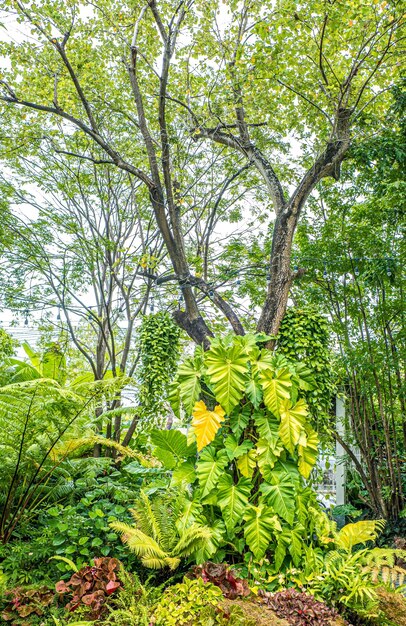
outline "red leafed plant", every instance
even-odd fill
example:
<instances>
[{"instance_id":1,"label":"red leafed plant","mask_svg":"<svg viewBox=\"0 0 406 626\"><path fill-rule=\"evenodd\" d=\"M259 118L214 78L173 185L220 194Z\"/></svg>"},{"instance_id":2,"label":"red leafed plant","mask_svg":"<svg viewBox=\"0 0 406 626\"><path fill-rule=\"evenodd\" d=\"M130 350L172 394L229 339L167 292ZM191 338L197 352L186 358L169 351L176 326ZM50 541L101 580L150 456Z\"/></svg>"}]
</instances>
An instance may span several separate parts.
<instances>
[{"instance_id":1,"label":"red leafed plant","mask_svg":"<svg viewBox=\"0 0 406 626\"><path fill-rule=\"evenodd\" d=\"M316 600L312 595L291 589L289 589L275 593L259 592L264 602L281 618L285 618L291 626L330 626L339 615L335 609L330 608L322 602Z\"/></svg>"},{"instance_id":2,"label":"red leafed plant","mask_svg":"<svg viewBox=\"0 0 406 626\"><path fill-rule=\"evenodd\" d=\"M60 581L56 584L56 591L60 594L71 594L72 598L68 603L65 608L70 611L76 610L80 605L89 607L89 619L97 619L102 615L107 598L119 588L122 586L121 582L118 578L118 571L121 563L116 559L108 557L94 558L94 566L86 566L77 572L73 574L68 582Z\"/></svg>"},{"instance_id":3,"label":"red leafed plant","mask_svg":"<svg viewBox=\"0 0 406 626\"><path fill-rule=\"evenodd\" d=\"M44 608L49 606L53 601L55 595L53 591L45 587L26 589L19 587L4 592L4 599L9 603L1 615L4 621L12 621L15 623L29 624L31 620L24 621L26 618L32 615L42 616L44 612Z\"/></svg>"},{"instance_id":4,"label":"red leafed plant","mask_svg":"<svg viewBox=\"0 0 406 626\"><path fill-rule=\"evenodd\" d=\"M238 597L250 595L250 591L246 580L237 577L236 572L223 563L219 564L211 562L206 562L205 564L193 567L189 574L187 576L190 578L197 578L201 577L205 582L209 582L219 587L226 598L233 599Z\"/></svg>"}]
</instances>

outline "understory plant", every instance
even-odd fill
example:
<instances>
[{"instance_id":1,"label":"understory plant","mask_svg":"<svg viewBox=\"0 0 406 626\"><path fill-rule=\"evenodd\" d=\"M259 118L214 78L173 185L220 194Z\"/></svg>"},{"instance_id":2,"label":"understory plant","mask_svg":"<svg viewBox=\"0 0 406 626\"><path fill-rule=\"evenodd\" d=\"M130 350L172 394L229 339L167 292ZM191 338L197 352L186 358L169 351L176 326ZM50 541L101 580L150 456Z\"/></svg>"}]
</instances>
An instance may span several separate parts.
<instances>
[{"instance_id":1,"label":"understory plant","mask_svg":"<svg viewBox=\"0 0 406 626\"><path fill-rule=\"evenodd\" d=\"M80 607L86 608L86 616L90 619L99 619L106 610L106 604L107 598L118 590L121 586L121 582L119 578L119 572L120 564L118 560L110 557L94 558L94 565L86 566L75 572L67 582L61 580L56 585L56 589L57 593L62 595L69 594L71 598L64 608L71 613Z\"/></svg>"},{"instance_id":2,"label":"understory plant","mask_svg":"<svg viewBox=\"0 0 406 626\"><path fill-rule=\"evenodd\" d=\"M195 560L200 563L215 555L214 560L240 559L243 553L248 560L270 559L271 567L277 572L284 563L299 564L305 544L317 542L322 533L325 520L318 507L314 493L305 484L317 460L318 437L313 427L304 394L315 386L311 371L300 363L291 361L263 347L269 338L260 334L214 339L209 350L196 349L195 355L188 358L180 365L171 396L174 409L189 422L188 436L178 431L154 431L151 437L154 453L172 474L172 485L192 490L191 505L194 515L212 529L211 553L195 553Z\"/></svg>"},{"instance_id":3,"label":"understory plant","mask_svg":"<svg viewBox=\"0 0 406 626\"><path fill-rule=\"evenodd\" d=\"M200 578L192 580L185 578L182 583L169 587L164 593L153 612L152 623L158 626L187 626L190 624L216 624L215 620L216 610L223 597L221 590L211 583L206 583Z\"/></svg>"},{"instance_id":4,"label":"understory plant","mask_svg":"<svg viewBox=\"0 0 406 626\"><path fill-rule=\"evenodd\" d=\"M269 594L266 593L261 596L266 604L281 618L285 618L291 626L330 626L334 620L339 616L336 610L329 607L323 602L317 600L311 595L291 588L286 590Z\"/></svg>"},{"instance_id":5,"label":"understory plant","mask_svg":"<svg viewBox=\"0 0 406 626\"><path fill-rule=\"evenodd\" d=\"M192 503L183 492L176 494L173 490L151 499L141 490L139 501L131 511L134 521L133 525L117 521L110 523L111 528L121 534L123 540L134 553L139 556L143 565L150 568L159 569L166 567L172 570L178 567L182 558L186 558L200 550L204 550L211 540L212 532L208 527L200 523L198 516L194 516Z\"/></svg>"},{"instance_id":6,"label":"understory plant","mask_svg":"<svg viewBox=\"0 0 406 626\"><path fill-rule=\"evenodd\" d=\"M4 599L6 606L1 613L2 619L6 622L12 622L12 624L26 624L33 623L32 620L36 617L42 617L45 613L50 605L54 602L54 591L45 586L28 588L18 587L4 592Z\"/></svg>"}]
</instances>

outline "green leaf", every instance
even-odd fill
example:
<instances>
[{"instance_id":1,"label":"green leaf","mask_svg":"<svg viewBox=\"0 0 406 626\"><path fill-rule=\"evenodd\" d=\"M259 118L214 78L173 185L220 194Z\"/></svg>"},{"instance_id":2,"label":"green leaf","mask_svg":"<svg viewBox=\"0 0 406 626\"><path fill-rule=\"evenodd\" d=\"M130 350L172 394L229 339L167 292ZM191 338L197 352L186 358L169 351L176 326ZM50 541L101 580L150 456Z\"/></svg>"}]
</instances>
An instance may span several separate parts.
<instances>
[{"instance_id":1,"label":"green leaf","mask_svg":"<svg viewBox=\"0 0 406 626\"><path fill-rule=\"evenodd\" d=\"M171 453L176 459L181 460L196 454L196 448L193 446L188 446L186 435L179 431L174 429L172 430L164 430L154 429L151 433L151 441L157 448Z\"/></svg>"},{"instance_id":2,"label":"green leaf","mask_svg":"<svg viewBox=\"0 0 406 626\"><path fill-rule=\"evenodd\" d=\"M262 411L254 411L253 416L254 422L261 438L269 440L271 442L275 440L275 438L279 439L279 423L276 419Z\"/></svg>"},{"instance_id":3,"label":"green leaf","mask_svg":"<svg viewBox=\"0 0 406 626\"><path fill-rule=\"evenodd\" d=\"M174 470L172 475L172 479L171 483L174 485L187 484L192 484L196 479L196 473L194 463L191 461L185 461Z\"/></svg>"},{"instance_id":4,"label":"green leaf","mask_svg":"<svg viewBox=\"0 0 406 626\"><path fill-rule=\"evenodd\" d=\"M287 368L283 367L274 372L271 368L260 372L260 379L264 395L264 402L267 407L275 416L279 416L280 412L279 406L282 400L288 400L290 397L290 388L292 387L291 374Z\"/></svg>"},{"instance_id":5,"label":"green leaf","mask_svg":"<svg viewBox=\"0 0 406 626\"><path fill-rule=\"evenodd\" d=\"M248 547L253 553L256 559L260 559L264 556L267 549L273 538L273 531L277 530L280 531L282 530L279 522L272 508L268 507L263 502L256 506L250 505L244 516L245 523L244 528L244 534Z\"/></svg>"},{"instance_id":6,"label":"green leaf","mask_svg":"<svg viewBox=\"0 0 406 626\"><path fill-rule=\"evenodd\" d=\"M212 447L206 447L202 452L198 461L196 470L199 481L199 485L202 490L202 497L208 495L217 484L220 477L229 460L226 451L222 450L218 452L217 456Z\"/></svg>"},{"instance_id":7,"label":"green leaf","mask_svg":"<svg viewBox=\"0 0 406 626\"><path fill-rule=\"evenodd\" d=\"M256 457L258 466L265 479L268 480L272 469L280 456L284 449L279 437L276 437L272 443L267 439L262 438L258 440L256 447L257 456Z\"/></svg>"},{"instance_id":8,"label":"green leaf","mask_svg":"<svg viewBox=\"0 0 406 626\"><path fill-rule=\"evenodd\" d=\"M292 406L290 400L283 400L280 404L280 412L281 420L279 432L282 442L289 452L293 455L295 446L299 443L302 434L306 423L306 417L308 412L306 402L301 398L294 406Z\"/></svg>"},{"instance_id":9,"label":"green leaf","mask_svg":"<svg viewBox=\"0 0 406 626\"><path fill-rule=\"evenodd\" d=\"M186 358L184 362L180 364L177 375L179 390L179 394L187 414L190 415L196 402L200 396L201 390L201 373L200 369L197 365L197 359L193 358Z\"/></svg>"},{"instance_id":10,"label":"green leaf","mask_svg":"<svg viewBox=\"0 0 406 626\"><path fill-rule=\"evenodd\" d=\"M291 461L287 461L280 459L275 464L272 473L280 477L284 476L288 476L291 481L295 486L296 488L300 487L302 483L300 474L297 467L297 464Z\"/></svg>"},{"instance_id":11,"label":"green leaf","mask_svg":"<svg viewBox=\"0 0 406 626\"><path fill-rule=\"evenodd\" d=\"M251 405L247 404L243 408L237 407L232 413L229 418L230 427L236 437L239 438L243 431L247 426L249 422L251 415Z\"/></svg>"},{"instance_id":12,"label":"green leaf","mask_svg":"<svg viewBox=\"0 0 406 626\"><path fill-rule=\"evenodd\" d=\"M247 395L249 399L255 408L258 408L262 400L263 393L262 388L258 382L252 377L248 382L245 389Z\"/></svg>"},{"instance_id":13,"label":"green leaf","mask_svg":"<svg viewBox=\"0 0 406 626\"><path fill-rule=\"evenodd\" d=\"M276 514L292 525L295 512L295 490L293 484L288 476L282 477L273 475L271 479L273 484L263 483L260 489L263 494L267 504L272 507Z\"/></svg>"},{"instance_id":14,"label":"green leaf","mask_svg":"<svg viewBox=\"0 0 406 626\"><path fill-rule=\"evenodd\" d=\"M254 470L256 466L256 450L250 450L249 452L239 457L236 464L238 469L243 476L247 478L251 478L253 474Z\"/></svg>"},{"instance_id":15,"label":"green leaf","mask_svg":"<svg viewBox=\"0 0 406 626\"><path fill-rule=\"evenodd\" d=\"M229 435L224 442L224 446L227 452L228 456L230 460L236 459L240 457L248 452L252 449L253 445L252 441L248 440L244 440L240 445L233 435Z\"/></svg>"},{"instance_id":16,"label":"green leaf","mask_svg":"<svg viewBox=\"0 0 406 626\"><path fill-rule=\"evenodd\" d=\"M218 485L218 506L222 509L222 514L228 533L231 534L236 525L240 522L247 506L251 488L251 481L246 478L240 478L236 486L230 474L224 474L220 479Z\"/></svg>"},{"instance_id":17,"label":"green leaf","mask_svg":"<svg viewBox=\"0 0 406 626\"><path fill-rule=\"evenodd\" d=\"M207 374L214 388L214 392L217 400L225 410L227 414L238 404L243 395L247 379L248 365L248 355L241 352L241 348L237 345L226 348L220 345L214 345L206 352L205 361L207 368Z\"/></svg>"}]
</instances>

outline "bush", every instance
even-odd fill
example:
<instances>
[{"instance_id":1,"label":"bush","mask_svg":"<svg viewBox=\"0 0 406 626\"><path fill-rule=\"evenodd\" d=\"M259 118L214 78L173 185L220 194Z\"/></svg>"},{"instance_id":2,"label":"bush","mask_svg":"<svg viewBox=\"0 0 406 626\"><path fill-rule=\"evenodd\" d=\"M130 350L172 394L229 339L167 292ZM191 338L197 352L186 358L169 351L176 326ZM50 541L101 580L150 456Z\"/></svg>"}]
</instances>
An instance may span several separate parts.
<instances>
[{"instance_id":1,"label":"bush","mask_svg":"<svg viewBox=\"0 0 406 626\"><path fill-rule=\"evenodd\" d=\"M42 617L49 606L53 603L55 595L54 591L45 587L24 589L19 587L4 592L4 598L7 604L1 615L5 622L12 622L13 626L19 624L33 624L34 617Z\"/></svg>"},{"instance_id":2,"label":"bush","mask_svg":"<svg viewBox=\"0 0 406 626\"><path fill-rule=\"evenodd\" d=\"M218 604L223 599L223 595L220 589L211 583L206 583L200 578L192 580L186 578L183 583L172 586L167 589L153 612L152 623L158 626L180 626L199 625L206 626L217 623L214 620Z\"/></svg>"},{"instance_id":3,"label":"bush","mask_svg":"<svg viewBox=\"0 0 406 626\"><path fill-rule=\"evenodd\" d=\"M236 572L223 563L218 564L210 562L207 562L203 565L195 566L187 576L187 578L193 578L197 577L202 578L203 581L211 583L219 587L222 592L224 597L231 599L241 596L248 596L250 593L247 580L238 577Z\"/></svg>"},{"instance_id":4,"label":"bush","mask_svg":"<svg viewBox=\"0 0 406 626\"><path fill-rule=\"evenodd\" d=\"M281 618L286 618L291 626L330 626L334 620L338 617L337 611L328 607L326 604L315 599L312 595L300 592L293 589L287 589L287 590L270 594L266 592L262 594L265 602Z\"/></svg>"},{"instance_id":5,"label":"bush","mask_svg":"<svg viewBox=\"0 0 406 626\"><path fill-rule=\"evenodd\" d=\"M118 578L118 571L120 564L118 560L113 558L105 557L103 558L94 558L94 566L87 566L74 573L68 582L60 580L56 585L56 591L60 594L70 594L72 597L65 608L69 611L74 611L81 606L88 608L86 615L89 619L99 619L105 610L105 605L108 597L121 587L121 582Z\"/></svg>"}]
</instances>

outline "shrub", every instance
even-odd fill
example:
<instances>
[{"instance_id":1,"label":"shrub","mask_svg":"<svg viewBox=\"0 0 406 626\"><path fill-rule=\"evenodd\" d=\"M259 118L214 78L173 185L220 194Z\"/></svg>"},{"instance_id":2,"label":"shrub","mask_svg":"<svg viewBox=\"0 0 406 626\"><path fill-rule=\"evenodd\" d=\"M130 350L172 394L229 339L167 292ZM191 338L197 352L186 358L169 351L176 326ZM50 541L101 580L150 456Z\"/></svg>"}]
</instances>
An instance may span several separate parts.
<instances>
[{"instance_id":1,"label":"shrub","mask_svg":"<svg viewBox=\"0 0 406 626\"><path fill-rule=\"evenodd\" d=\"M91 619L99 619L104 611L107 598L121 587L121 582L116 575L120 565L118 560L113 558L105 557L103 558L94 558L94 566L87 566L74 573L68 582L61 580L56 585L56 591L60 594L71 594L72 598L65 607L68 611L73 611L82 605L88 608L87 616Z\"/></svg>"},{"instance_id":2,"label":"shrub","mask_svg":"<svg viewBox=\"0 0 406 626\"><path fill-rule=\"evenodd\" d=\"M207 562L203 565L195 566L187 576L189 578L201 577L204 582L209 582L219 587L226 598L233 599L240 596L248 596L250 592L247 581L241 578L238 578L234 570L228 568L226 564L222 563L219 564L210 562Z\"/></svg>"},{"instance_id":3,"label":"shrub","mask_svg":"<svg viewBox=\"0 0 406 626\"><path fill-rule=\"evenodd\" d=\"M293 589L286 590L272 594L265 592L261 595L266 603L279 617L287 619L291 626L330 626L334 620L338 617L337 611L328 607L326 604L317 600L309 594L299 592Z\"/></svg>"},{"instance_id":4,"label":"shrub","mask_svg":"<svg viewBox=\"0 0 406 626\"><path fill-rule=\"evenodd\" d=\"M7 622L12 621L13 624L32 624L32 618L35 616L43 616L44 610L52 604L55 596L54 592L46 587L25 589L21 587L17 587L4 593L4 598L8 602L6 607L1 614L3 620Z\"/></svg>"},{"instance_id":5,"label":"shrub","mask_svg":"<svg viewBox=\"0 0 406 626\"><path fill-rule=\"evenodd\" d=\"M157 626L180 626L193 624L205 626L209 624L215 624L215 620L216 609L223 596L221 589L210 583L206 583L200 578L192 580L185 578L183 583L169 587L165 592L154 610L151 622Z\"/></svg>"}]
</instances>

